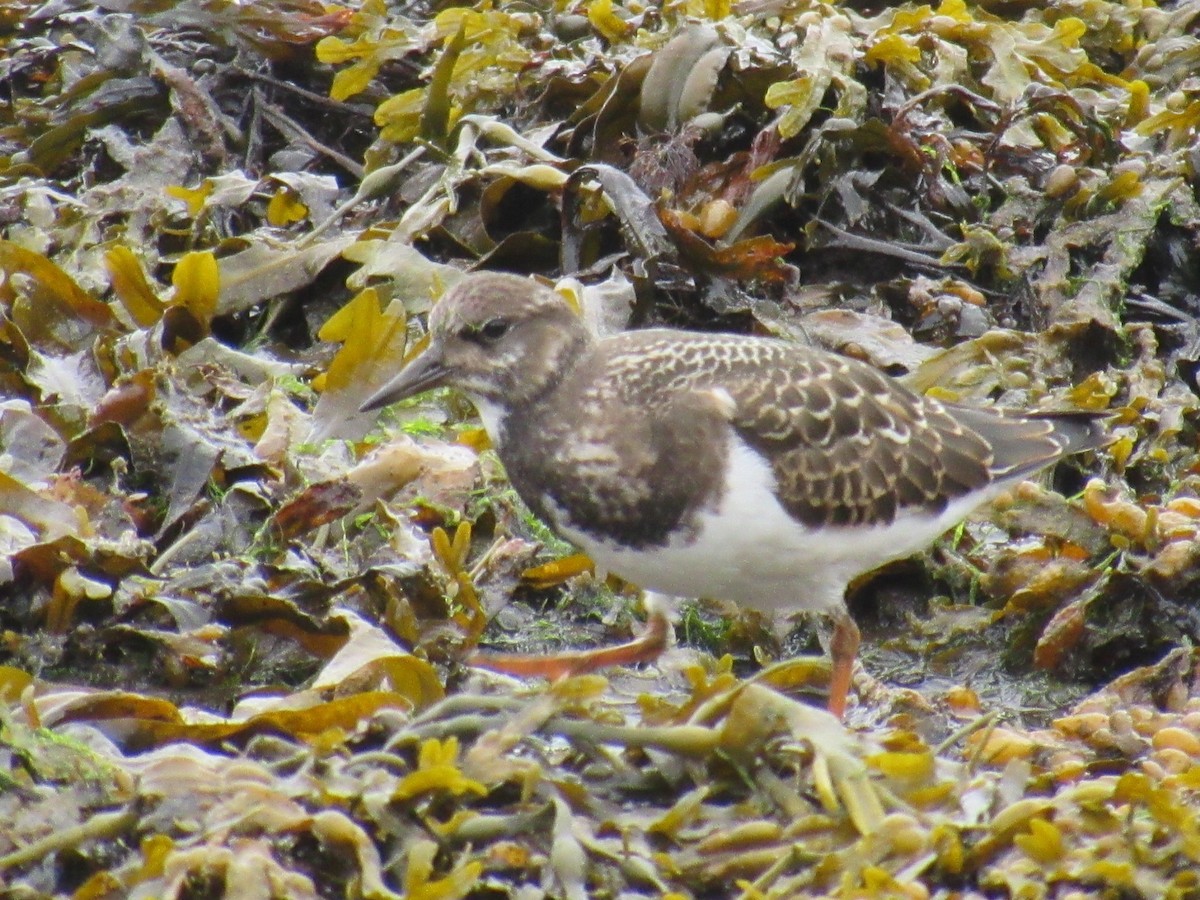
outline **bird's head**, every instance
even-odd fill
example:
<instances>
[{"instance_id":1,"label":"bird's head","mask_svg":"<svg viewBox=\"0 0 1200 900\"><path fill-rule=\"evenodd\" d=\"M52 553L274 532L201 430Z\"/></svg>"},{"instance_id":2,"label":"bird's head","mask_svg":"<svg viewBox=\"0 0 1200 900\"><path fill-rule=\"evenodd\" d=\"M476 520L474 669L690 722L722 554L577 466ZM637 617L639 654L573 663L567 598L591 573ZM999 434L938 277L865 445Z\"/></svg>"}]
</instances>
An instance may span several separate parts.
<instances>
[{"instance_id":1,"label":"bird's head","mask_svg":"<svg viewBox=\"0 0 1200 900\"><path fill-rule=\"evenodd\" d=\"M448 386L459 389L475 400L510 409L539 395L552 386L579 359L591 340L585 325L561 296L530 279L503 273L484 272L466 275L434 305L428 320L429 344L424 350L361 406L362 411L376 409L437 387Z\"/></svg>"}]
</instances>

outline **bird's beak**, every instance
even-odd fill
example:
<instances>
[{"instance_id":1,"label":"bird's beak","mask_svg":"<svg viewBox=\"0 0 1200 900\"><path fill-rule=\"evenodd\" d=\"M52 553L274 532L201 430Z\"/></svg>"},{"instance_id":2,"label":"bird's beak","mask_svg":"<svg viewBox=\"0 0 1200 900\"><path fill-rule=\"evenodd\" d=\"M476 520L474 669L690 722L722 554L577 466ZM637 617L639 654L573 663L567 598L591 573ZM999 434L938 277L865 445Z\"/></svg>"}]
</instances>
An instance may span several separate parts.
<instances>
[{"instance_id":1,"label":"bird's beak","mask_svg":"<svg viewBox=\"0 0 1200 900\"><path fill-rule=\"evenodd\" d=\"M360 405L359 409L363 412L375 410L442 385L450 373L444 362L440 345L432 342L426 349L413 359L392 379L385 384Z\"/></svg>"}]
</instances>

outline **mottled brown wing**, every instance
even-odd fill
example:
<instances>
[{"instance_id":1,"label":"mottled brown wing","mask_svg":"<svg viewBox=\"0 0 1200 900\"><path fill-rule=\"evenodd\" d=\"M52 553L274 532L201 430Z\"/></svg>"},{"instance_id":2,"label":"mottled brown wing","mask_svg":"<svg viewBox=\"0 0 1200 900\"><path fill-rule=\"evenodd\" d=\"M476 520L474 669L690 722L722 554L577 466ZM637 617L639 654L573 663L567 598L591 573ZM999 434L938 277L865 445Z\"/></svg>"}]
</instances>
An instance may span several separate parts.
<instances>
[{"instance_id":1,"label":"mottled brown wing","mask_svg":"<svg viewBox=\"0 0 1200 900\"><path fill-rule=\"evenodd\" d=\"M783 507L797 520L811 526L885 524L906 508L940 512L949 502L995 482L1018 479L1071 452L1099 445L1102 431L1091 414L1026 413L948 406L915 394L867 364L798 345L740 336L648 331L626 335L622 351L606 361L606 374L597 389L631 406L642 406L671 424L671 430L689 428L683 396L712 399L741 438L770 461ZM710 429L709 417L699 414L692 427Z\"/></svg>"},{"instance_id":2,"label":"mottled brown wing","mask_svg":"<svg viewBox=\"0 0 1200 900\"><path fill-rule=\"evenodd\" d=\"M794 517L808 525L864 525L890 523L901 509L918 508L938 512L952 500L991 482L992 448L939 404L915 395L874 369L857 361L807 351L787 369L795 374L789 379L744 381L733 391L739 410L732 423L744 440L771 459L783 505Z\"/></svg>"},{"instance_id":3,"label":"mottled brown wing","mask_svg":"<svg viewBox=\"0 0 1200 900\"><path fill-rule=\"evenodd\" d=\"M797 520L809 525L890 523L900 509L915 507L941 509L949 500L990 483L992 455L988 444L937 403L920 398L866 364L785 342L724 335L664 335L650 330L628 341L628 363L619 356L610 361L608 384L632 398L656 397L666 406L682 392L724 392L730 398L726 418L742 439L771 462L782 504ZM658 360L652 368L643 364L647 352Z\"/></svg>"}]
</instances>

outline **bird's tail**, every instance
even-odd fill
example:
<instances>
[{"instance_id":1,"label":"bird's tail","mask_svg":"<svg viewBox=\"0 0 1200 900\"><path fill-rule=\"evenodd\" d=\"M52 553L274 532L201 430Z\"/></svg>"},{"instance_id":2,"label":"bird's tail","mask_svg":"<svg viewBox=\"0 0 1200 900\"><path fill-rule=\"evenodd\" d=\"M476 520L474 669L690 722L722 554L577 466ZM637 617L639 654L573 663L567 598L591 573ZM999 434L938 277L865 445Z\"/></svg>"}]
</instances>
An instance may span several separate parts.
<instances>
[{"instance_id":1,"label":"bird's tail","mask_svg":"<svg viewBox=\"0 0 1200 900\"><path fill-rule=\"evenodd\" d=\"M1065 456L1103 446L1111 439L1104 422L1109 414L1086 411L1033 411L955 407L955 417L983 437L991 446L993 455L991 473L996 480L1017 479L1033 473Z\"/></svg>"}]
</instances>

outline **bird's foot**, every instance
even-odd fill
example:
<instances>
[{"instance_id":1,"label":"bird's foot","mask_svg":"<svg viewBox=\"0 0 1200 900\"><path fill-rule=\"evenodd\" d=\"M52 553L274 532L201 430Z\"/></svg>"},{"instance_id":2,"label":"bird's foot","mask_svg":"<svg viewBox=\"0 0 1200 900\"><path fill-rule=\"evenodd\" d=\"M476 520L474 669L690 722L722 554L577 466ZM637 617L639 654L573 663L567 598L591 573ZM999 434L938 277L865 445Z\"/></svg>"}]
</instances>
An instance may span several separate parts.
<instances>
[{"instance_id":1,"label":"bird's foot","mask_svg":"<svg viewBox=\"0 0 1200 900\"><path fill-rule=\"evenodd\" d=\"M615 646L554 654L502 654L477 651L465 659L468 665L518 677L542 677L552 680L588 673L611 667L656 660L669 645L671 640L671 625L668 612L663 608L648 605L649 614L643 632L630 641Z\"/></svg>"},{"instance_id":2,"label":"bird's foot","mask_svg":"<svg viewBox=\"0 0 1200 900\"><path fill-rule=\"evenodd\" d=\"M844 719L848 693L851 686L854 664L861 639L859 629L846 611L843 610L834 614L834 631L830 645L832 665L828 711L840 719Z\"/></svg>"}]
</instances>

